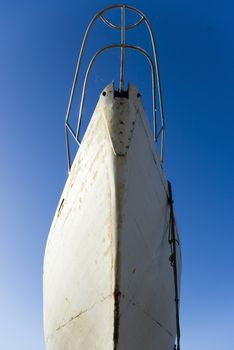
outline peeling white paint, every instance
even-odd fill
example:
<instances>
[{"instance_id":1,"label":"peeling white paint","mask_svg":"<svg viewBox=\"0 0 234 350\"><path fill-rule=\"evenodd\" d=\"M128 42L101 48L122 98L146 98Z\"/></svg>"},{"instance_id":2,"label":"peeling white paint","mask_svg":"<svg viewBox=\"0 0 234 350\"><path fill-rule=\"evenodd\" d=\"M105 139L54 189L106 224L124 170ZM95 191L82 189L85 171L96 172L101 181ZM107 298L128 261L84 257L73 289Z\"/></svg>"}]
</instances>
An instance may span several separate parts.
<instances>
[{"instance_id":1,"label":"peeling white paint","mask_svg":"<svg viewBox=\"0 0 234 350\"><path fill-rule=\"evenodd\" d=\"M169 261L170 251L168 240L168 231L169 211L167 195L167 182L158 157L145 113L136 89L130 85L129 90L129 98L114 98L114 87L111 83L105 90L106 94L101 96L73 164L54 218L49 235L44 260L44 325L47 350L152 350L172 350L175 337L175 312L173 271ZM118 325L118 342L114 344L114 328ZM118 323L116 322L115 307L118 301ZM178 267L180 271L180 261Z\"/></svg>"}]
</instances>

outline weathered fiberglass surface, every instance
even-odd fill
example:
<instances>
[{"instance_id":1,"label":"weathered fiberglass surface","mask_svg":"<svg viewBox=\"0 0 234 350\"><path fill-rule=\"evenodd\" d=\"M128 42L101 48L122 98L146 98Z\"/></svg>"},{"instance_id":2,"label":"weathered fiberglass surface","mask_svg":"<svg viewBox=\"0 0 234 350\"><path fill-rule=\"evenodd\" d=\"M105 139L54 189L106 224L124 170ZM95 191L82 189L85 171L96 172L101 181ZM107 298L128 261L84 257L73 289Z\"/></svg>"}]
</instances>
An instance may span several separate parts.
<instances>
[{"instance_id":1,"label":"weathered fiberglass surface","mask_svg":"<svg viewBox=\"0 0 234 350\"><path fill-rule=\"evenodd\" d=\"M168 190L167 182L158 157L145 113L137 90L130 84L128 98L114 97L114 87L111 83L105 90L106 94L101 96L73 164L63 192L49 233L44 262L44 325L47 350L124 350L128 349L141 350L172 350L176 333L173 271L169 259L171 253L168 241L169 219ZM178 254L178 269L180 274L180 254Z\"/></svg>"}]
</instances>

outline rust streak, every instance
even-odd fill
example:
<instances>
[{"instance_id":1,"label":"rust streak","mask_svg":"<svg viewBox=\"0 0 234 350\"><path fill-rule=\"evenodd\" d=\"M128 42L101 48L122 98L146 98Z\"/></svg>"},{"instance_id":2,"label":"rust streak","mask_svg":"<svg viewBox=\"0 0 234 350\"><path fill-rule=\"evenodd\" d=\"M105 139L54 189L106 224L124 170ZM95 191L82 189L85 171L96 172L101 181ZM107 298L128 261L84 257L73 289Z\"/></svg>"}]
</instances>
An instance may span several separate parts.
<instances>
[{"instance_id":1,"label":"rust streak","mask_svg":"<svg viewBox=\"0 0 234 350\"><path fill-rule=\"evenodd\" d=\"M111 294L107 296L102 299L102 300L95 303L88 308L84 310L82 310L77 314L73 316L66 322L60 326L56 328L56 331L58 331L63 328L68 324L78 318L85 313L91 310L98 304L103 302L110 297L112 297L112 294Z\"/></svg>"},{"instance_id":2,"label":"rust streak","mask_svg":"<svg viewBox=\"0 0 234 350\"><path fill-rule=\"evenodd\" d=\"M140 311L158 326L160 327L172 337L173 337L173 335L166 327L153 317L152 316L151 314L142 308L139 304L134 301L132 300L134 299L130 299L127 297L128 302L133 306L137 307ZM124 295L123 295L124 297L126 296Z\"/></svg>"}]
</instances>

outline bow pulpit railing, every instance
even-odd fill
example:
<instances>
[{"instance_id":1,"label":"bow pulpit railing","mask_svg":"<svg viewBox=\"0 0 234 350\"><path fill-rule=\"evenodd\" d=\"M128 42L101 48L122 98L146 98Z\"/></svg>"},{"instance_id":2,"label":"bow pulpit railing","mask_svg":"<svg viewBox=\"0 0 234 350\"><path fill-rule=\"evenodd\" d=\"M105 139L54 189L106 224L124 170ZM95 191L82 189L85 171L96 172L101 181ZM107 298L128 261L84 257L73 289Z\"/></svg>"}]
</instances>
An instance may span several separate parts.
<instances>
[{"instance_id":1,"label":"bow pulpit railing","mask_svg":"<svg viewBox=\"0 0 234 350\"><path fill-rule=\"evenodd\" d=\"M148 61L151 68L152 90L153 127L153 132L155 144L161 137L161 161L163 164L164 155L165 126L160 78L158 60L155 39L151 26L148 20L142 12L128 5L114 5L108 7L97 13L88 25L82 44L79 55L71 92L65 120L65 129L68 165L69 171L71 167L71 158L69 138L69 132L72 136L78 145L78 148L81 143L80 134L87 84L92 67L95 62L96 58L104 52L115 48L119 49L121 53L120 60L120 69L119 88L118 92L119 96L124 95L124 78L125 56L127 50L133 50L145 56ZM76 129L75 131L69 123L70 118L71 108L73 103L74 95L81 67L82 60L87 41L91 28L93 27L97 20L100 20L109 27L115 30L119 30L121 34L120 43L116 44L114 43L103 47L95 53L90 61L84 78ZM139 46L131 45L126 42L126 32L133 29L143 23L146 23L150 37L153 53L153 57L143 48ZM113 23L108 19L106 17L106 13L116 8L121 10L121 24L119 25ZM134 23L126 26L126 10L135 13L140 18ZM157 117L158 110L160 115L160 128L158 128ZM159 107L157 111L157 100L156 96L158 96L158 103Z\"/></svg>"}]
</instances>

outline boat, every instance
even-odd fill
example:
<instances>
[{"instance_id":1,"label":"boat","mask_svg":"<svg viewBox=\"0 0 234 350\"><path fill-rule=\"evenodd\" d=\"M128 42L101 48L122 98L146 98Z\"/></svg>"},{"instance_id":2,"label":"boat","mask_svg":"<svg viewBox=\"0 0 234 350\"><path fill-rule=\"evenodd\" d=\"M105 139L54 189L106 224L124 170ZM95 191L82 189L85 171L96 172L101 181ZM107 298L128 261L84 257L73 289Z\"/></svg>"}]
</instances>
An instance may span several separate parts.
<instances>
[{"instance_id":1,"label":"boat","mask_svg":"<svg viewBox=\"0 0 234 350\"><path fill-rule=\"evenodd\" d=\"M44 324L45 341L47 350L167 350L180 349L179 303L180 291L181 256L179 236L175 219L171 184L167 179L163 168L164 148L164 122L158 62L154 36L148 20L142 12L128 5L113 5L99 12L89 24L81 49L68 107L65 124L69 174L51 226L45 251L43 276ZM121 50L120 83L117 90L113 81L103 89L84 136L80 140L80 132L87 81L92 67L97 56L105 51L116 48ZM77 126L77 130L73 130L69 122L70 113L83 54L88 36L97 19L101 19L105 24L121 32L121 43L101 48L94 56L89 65L84 82ZM124 88L124 57L128 49L137 51L146 57L152 69L152 91L154 127L152 131L144 109L141 95L135 86L129 83L126 92ZM154 54L153 59L143 48L125 43L126 31L132 29L145 22L149 30ZM121 22L119 26L110 22L106 15L110 11L117 8L121 12ZM126 26L125 17L128 10L139 15L138 21L132 25ZM77 142L78 150L72 162L69 135ZM159 99L159 113L161 117L161 126L159 131L156 114L156 97L158 93ZM161 139L161 152L156 148Z\"/></svg>"}]
</instances>

